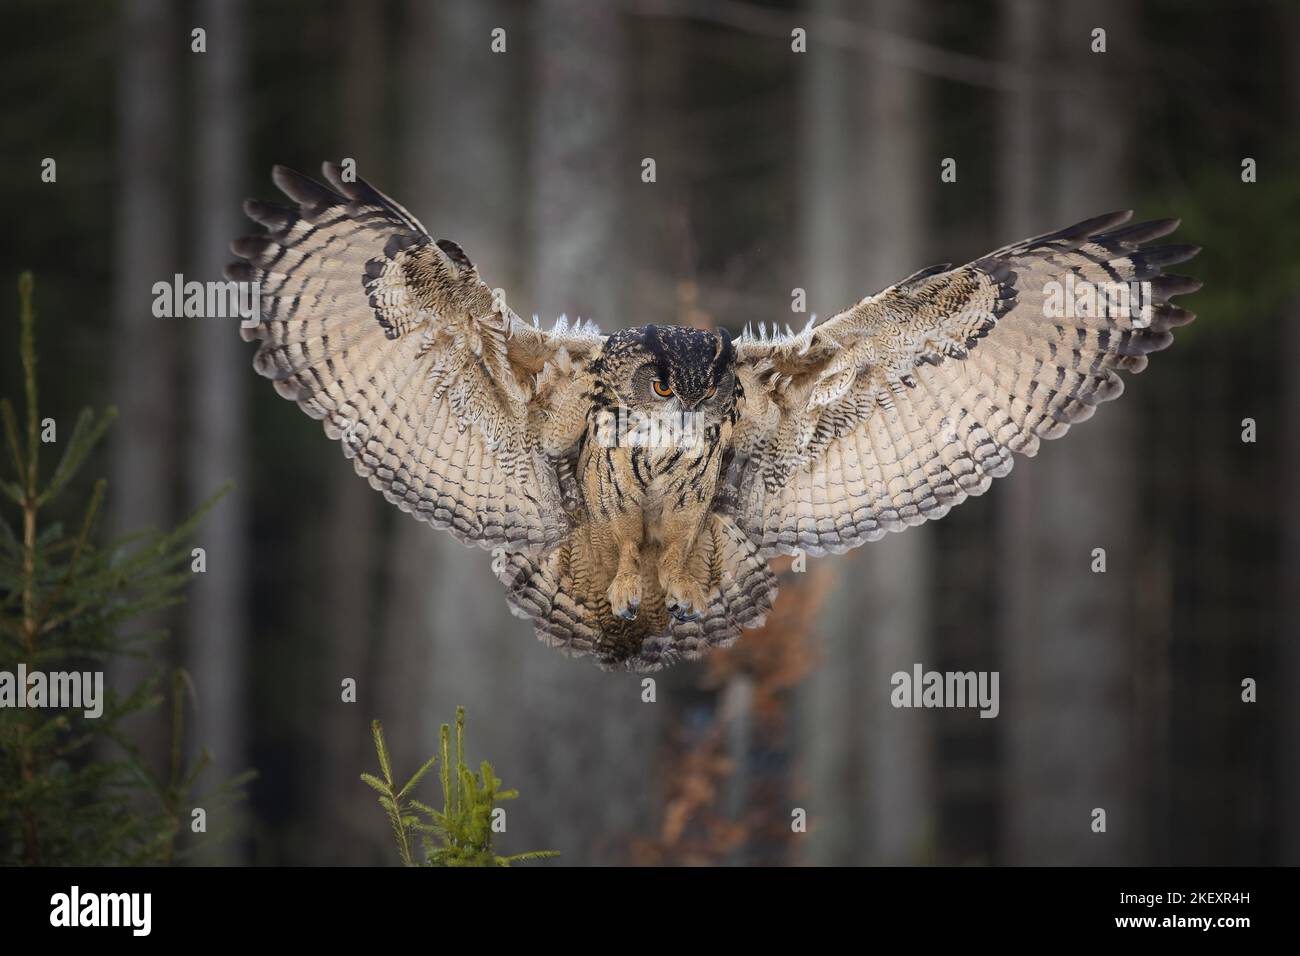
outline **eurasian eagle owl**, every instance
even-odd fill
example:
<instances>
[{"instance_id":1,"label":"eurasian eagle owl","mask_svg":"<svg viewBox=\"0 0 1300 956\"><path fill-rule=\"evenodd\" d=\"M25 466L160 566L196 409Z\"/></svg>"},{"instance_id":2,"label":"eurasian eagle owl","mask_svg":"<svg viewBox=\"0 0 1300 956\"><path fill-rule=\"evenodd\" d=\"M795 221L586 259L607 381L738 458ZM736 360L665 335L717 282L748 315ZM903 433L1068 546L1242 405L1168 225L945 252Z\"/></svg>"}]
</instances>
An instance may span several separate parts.
<instances>
[{"instance_id":1,"label":"eurasian eagle owl","mask_svg":"<svg viewBox=\"0 0 1300 956\"><path fill-rule=\"evenodd\" d=\"M260 341L254 367L337 439L361 476L399 508L471 545L498 550L494 564L513 612L530 619L541 640L610 668L654 669L735 641L741 629L761 624L776 594L768 559L778 554L839 552L937 517L1011 470L1014 452L1029 456L1123 390L1118 371L1139 372L1193 315L1169 301L1200 283L1162 270L1197 253L1191 245L1142 245L1175 230L1176 220L1127 225L1130 213L1109 214L998 250L964 266L927 268L803 331L742 336L655 325L604 336L591 324L544 329L521 320L483 281L456 243L434 239L408 211L361 180L345 182L338 166L324 165L328 187L281 166L272 175L293 206L247 201L245 211L266 231L234 242L230 280L259 282L260 315L243 336Z\"/></svg>"}]
</instances>

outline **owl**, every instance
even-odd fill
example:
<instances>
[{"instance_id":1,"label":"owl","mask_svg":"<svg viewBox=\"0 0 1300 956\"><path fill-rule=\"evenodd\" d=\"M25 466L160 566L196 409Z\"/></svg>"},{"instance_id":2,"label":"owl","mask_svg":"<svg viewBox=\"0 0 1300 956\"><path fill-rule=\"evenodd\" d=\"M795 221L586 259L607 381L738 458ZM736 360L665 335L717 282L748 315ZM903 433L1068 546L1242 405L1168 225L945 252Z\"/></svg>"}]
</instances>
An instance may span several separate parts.
<instances>
[{"instance_id":1,"label":"owl","mask_svg":"<svg viewBox=\"0 0 1300 956\"><path fill-rule=\"evenodd\" d=\"M1130 212L1108 214L997 250L963 266L927 268L802 331L727 333L656 324L603 336L593 324L524 322L482 278L459 245L431 235L412 214L373 187L326 163L324 184L280 166L272 177L290 203L245 202L246 214L265 229L235 242L228 279L258 284L259 311L242 335L258 342L253 367L337 440L359 474L398 508L470 545L489 549L508 604L545 643L609 669L654 670L728 644L766 618L778 591L768 561L776 555L837 553L938 517L1010 470L1016 454L1029 456L1123 391L1121 372L1139 373L1193 315L1170 300L1200 287L1196 280L1162 271L1197 254L1194 245L1146 244L1174 232L1176 220L1129 224Z\"/></svg>"}]
</instances>

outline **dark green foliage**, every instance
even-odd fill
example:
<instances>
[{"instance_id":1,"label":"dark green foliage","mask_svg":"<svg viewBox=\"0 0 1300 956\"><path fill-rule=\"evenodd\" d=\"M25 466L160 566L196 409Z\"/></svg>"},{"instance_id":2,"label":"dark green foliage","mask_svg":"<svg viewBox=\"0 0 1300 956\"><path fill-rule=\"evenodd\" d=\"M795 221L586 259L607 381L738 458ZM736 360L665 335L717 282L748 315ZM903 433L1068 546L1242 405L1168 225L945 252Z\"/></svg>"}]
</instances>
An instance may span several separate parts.
<instances>
[{"instance_id":1,"label":"dark green foliage","mask_svg":"<svg viewBox=\"0 0 1300 956\"><path fill-rule=\"evenodd\" d=\"M465 762L463 747L465 708L456 708L455 753L451 752L451 730L447 724L442 724L440 753L431 757L399 788L395 780L380 721L373 721L372 730L383 779L364 772L360 778L379 793L379 804L385 809L394 832L400 857L404 866L482 867L508 866L515 862L559 856L555 851L534 851L502 857L493 851L492 817L497 801L516 799L517 790L500 790L501 782L485 760L477 777ZM410 796L418 783L432 770L440 758L444 809L440 811ZM412 847L417 835L424 850L425 863L417 863Z\"/></svg>"},{"instance_id":2,"label":"dark green foliage","mask_svg":"<svg viewBox=\"0 0 1300 956\"><path fill-rule=\"evenodd\" d=\"M1205 285L1186 304L1202 318L1177 334L1181 344L1228 330L1258 334L1277 323L1280 312L1293 308L1300 285L1300 257L1294 252L1300 245L1300 216L1278 214L1279 210L1300 209L1300 177L1265 169L1257 182L1246 184L1240 180L1241 170L1233 160L1194 171L1189 184L1171 192L1154 213L1181 217L1180 241L1200 243L1204 248L1193 269L1190 265L1182 270L1205 279Z\"/></svg>"},{"instance_id":3,"label":"dark green foliage","mask_svg":"<svg viewBox=\"0 0 1300 956\"><path fill-rule=\"evenodd\" d=\"M216 498L172 532L142 532L101 547L96 528L107 483L98 480L68 533L60 521L46 518L46 511L71 511L65 502L70 482L116 415L112 408L97 416L87 408L78 418L54 470L43 481L31 274L20 277L21 352L26 404L24 429L9 401L0 401L4 438L14 478L0 472L0 671L16 674L17 670L101 672L127 657L147 662L147 676L135 685L116 692L105 680L102 715L90 719L79 709L0 707L0 864L83 865L170 863L197 849L180 838L196 804L209 811L237 795L248 774L201 796L194 791L210 760L205 751L188 767L182 758L183 708L189 678L158 663L163 633L156 630L124 636L123 629L141 616L177 603L190 577L190 535ZM157 774L122 725L127 718L159 709L169 694L171 706L170 767Z\"/></svg>"}]
</instances>

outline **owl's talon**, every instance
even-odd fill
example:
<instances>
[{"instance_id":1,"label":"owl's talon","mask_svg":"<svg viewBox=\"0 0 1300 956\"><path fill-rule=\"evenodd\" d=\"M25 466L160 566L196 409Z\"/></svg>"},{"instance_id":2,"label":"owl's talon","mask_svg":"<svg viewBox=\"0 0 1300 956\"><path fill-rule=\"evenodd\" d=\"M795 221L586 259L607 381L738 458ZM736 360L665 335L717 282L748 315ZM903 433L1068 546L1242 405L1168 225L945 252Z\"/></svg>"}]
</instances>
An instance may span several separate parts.
<instances>
[{"instance_id":1,"label":"owl's talon","mask_svg":"<svg viewBox=\"0 0 1300 956\"><path fill-rule=\"evenodd\" d=\"M641 601L641 582L639 574L621 574L616 576L608 591L608 598L612 614L629 622L636 619Z\"/></svg>"},{"instance_id":2,"label":"owl's talon","mask_svg":"<svg viewBox=\"0 0 1300 956\"><path fill-rule=\"evenodd\" d=\"M692 581L682 580L666 588L665 606L669 613L676 621L683 622L700 619L707 606L707 597Z\"/></svg>"},{"instance_id":3,"label":"owl's talon","mask_svg":"<svg viewBox=\"0 0 1300 956\"><path fill-rule=\"evenodd\" d=\"M681 622L686 622L695 620L701 617L699 613L690 608L685 608L679 606L669 608L670 613L674 620Z\"/></svg>"}]
</instances>

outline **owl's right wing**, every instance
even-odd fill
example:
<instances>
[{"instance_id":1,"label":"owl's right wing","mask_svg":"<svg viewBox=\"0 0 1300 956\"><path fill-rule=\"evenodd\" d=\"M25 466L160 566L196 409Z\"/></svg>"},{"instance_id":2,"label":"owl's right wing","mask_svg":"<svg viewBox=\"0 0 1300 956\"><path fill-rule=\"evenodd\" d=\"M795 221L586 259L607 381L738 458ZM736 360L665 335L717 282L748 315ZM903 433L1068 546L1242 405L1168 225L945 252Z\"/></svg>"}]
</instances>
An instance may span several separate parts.
<instances>
[{"instance_id":1,"label":"owl's right wing","mask_svg":"<svg viewBox=\"0 0 1300 956\"><path fill-rule=\"evenodd\" d=\"M258 324L242 329L244 339L259 341L254 367L337 439L361 476L396 506L469 544L535 552L562 538L568 529L555 462L573 446L584 428L589 358L604 340L592 327L544 331L519 319L482 280L464 252L449 240L434 240L411 213L363 181L345 182L339 167L326 163L323 168L329 187L284 167L273 169L273 182L295 203L291 207L247 200L244 211L266 231L231 243L242 260L226 268L229 280L259 283Z\"/></svg>"}]
</instances>

